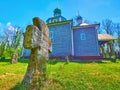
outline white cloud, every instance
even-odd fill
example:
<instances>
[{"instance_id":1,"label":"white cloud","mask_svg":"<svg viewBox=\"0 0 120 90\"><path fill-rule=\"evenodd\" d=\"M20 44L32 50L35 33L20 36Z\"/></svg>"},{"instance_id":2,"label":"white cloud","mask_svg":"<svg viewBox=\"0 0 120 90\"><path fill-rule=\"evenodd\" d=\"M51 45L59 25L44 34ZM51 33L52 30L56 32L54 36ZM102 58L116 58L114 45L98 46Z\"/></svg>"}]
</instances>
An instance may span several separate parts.
<instances>
[{"instance_id":1,"label":"white cloud","mask_svg":"<svg viewBox=\"0 0 120 90\"><path fill-rule=\"evenodd\" d=\"M16 29L12 24L11 22L6 22L8 23L4 24L0 22L0 36L6 36L5 32L6 33L10 35L10 36L14 34L14 31L16 31Z\"/></svg>"},{"instance_id":2,"label":"white cloud","mask_svg":"<svg viewBox=\"0 0 120 90\"><path fill-rule=\"evenodd\" d=\"M17 33L18 29L18 28L14 28L14 29Z\"/></svg>"},{"instance_id":3,"label":"white cloud","mask_svg":"<svg viewBox=\"0 0 120 90\"><path fill-rule=\"evenodd\" d=\"M11 26L11 22L9 22L5 25L10 26Z\"/></svg>"},{"instance_id":4,"label":"white cloud","mask_svg":"<svg viewBox=\"0 0 120 90\"><path fill-rule=\"evenodd\" d=\"M13 31L16 29L12 26L8 26L8 30Z\"/></svg>"},{"instance_id":5,"label":"white cloud","mask_svg":"<svg viewBox=\"0 0 120 90\"><path fill-rule=\"evenodd\" d=\"M14 25L13 27L11 22L9 22L5 25L7 25L8 30L13 31L15 30Z\"/></svg>"}]
</instances>

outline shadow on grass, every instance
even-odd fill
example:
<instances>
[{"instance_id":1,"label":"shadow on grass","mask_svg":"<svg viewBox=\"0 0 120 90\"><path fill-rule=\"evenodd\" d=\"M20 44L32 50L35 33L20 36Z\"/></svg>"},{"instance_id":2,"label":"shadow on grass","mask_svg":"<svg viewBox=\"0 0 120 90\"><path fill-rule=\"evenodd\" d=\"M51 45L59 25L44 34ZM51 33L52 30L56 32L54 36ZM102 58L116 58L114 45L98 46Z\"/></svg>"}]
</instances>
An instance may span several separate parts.
<instances>
[{"instance_id":1,"label":"shadow on grass","mask_svg":"<svg viewBox=\"0 0 120 90\"><path fill-rule=\"evenodd\" d=\"M0 59L0 62L10 62L10 59L3 59L5 60Z\"/></svg>"},{"instance_id":2,"label":"shadow on grass","mask_svg":"<svg viewBox=\"0 0 120 90\"><path fill-rule=\"evenodd\" d=\"M113 61L111 60L73 60L69 62L79 63L81 64L84 63L82 64L95 63L101 64L110 63L120 63L120 60Z\"/></svg>"},{"instance_id":3,"label":"shadow on grass","mask_svg":"<svg viewBox=\"0 0 120 90\"><path fill-rule=\"evenodd\" d=\"M59 61L57 60L48 60L47 63L53 65L57 64Z\"/></svg>"},{"instance_id":4,"label":"shadow on grass","mask_svg":"<svg viewBox=\"0 0 120 90\"><path fill-rule=\"evenodd\" d=\"M46 80L44 81L44 86L42 88L44 88L44 90L56 90L58 88L63 86L62 82L56 79L52 79L52 78L46 78ZM15 86L8 90L27 90L24 88L22 89L22 84L20 82L15 85ZM42 90L42 89L37 89L37 90ZM57 87L55 87L56 85ZM56 88L56 89L53 88ZM48 88L48 89L47 89ZM50 88L50 89L49 88Z\"/></svg>"},{"instance_id":5,"label":"shadow on grass","mask_svg":"<svg viewBox=\"0 0 120 90\"><path fill-rule=\"evenodd\" d=\"M22 90L20 88L21 84L22 83L17 83L14 87L9 90Z\"/></svg>"},{"instance_id":6,"label":"shadow on grass","mask_svg":"<svg viewBox=\"0 0 120 90\"><path fill-rule=\"evenodd\" d=\"M28 63L29 61L29 59L19 59L18 62L23 63Z\"/></svg>"},{"instance_id":7,"label":"shadow on grass","mask_svg":"<svg viewBox=\"0 0 120 90\"><path fill-rule=\"evenodd\" d=\"M69 62L80 63L80 64L85 63L83 64L87 63L85 64L90 63L101 63L99 64L104 63L113 62L110 60L69 60ZM54 59L56 60L52 59L54 60L48 60L47 63L53 65L57 64L59 62L68 62L65 60L58 60ZM18 59L18 62L21 63L28 63L29 61L29 59ZM11 60L10 59L6 59L4 60L0 60L0 62L11 62ZM120 61L120 60L116 60L119 61ZM116 63L117 63L117 62L116 61Z\"/></svg>"},{"instance_id":8,"label":"shadow on grass","mask_svg":"<svg viewBox=\"0 0 120 90\"><path fill-rule=\"evenodd\" d=\"M65 62L65 64L72 62L82 64L95 63L106 63L101 60L68 60L70 61L64 60L50 60L46 63L53 65L57 64L59 62Z\"/></svg>"},{"instance_id":9,"label":"shadow on grass","mask_svg":"<svg viewBox=\"0 0 120 90\"><path fill-rule=\"evenodd\" d=\"M18 62L23 63L28 63L29 60L27 59L18 59ZM0 62L11 62L11 59L3 59L5 60L0 60Z\"/></svg>"}]
</instances>

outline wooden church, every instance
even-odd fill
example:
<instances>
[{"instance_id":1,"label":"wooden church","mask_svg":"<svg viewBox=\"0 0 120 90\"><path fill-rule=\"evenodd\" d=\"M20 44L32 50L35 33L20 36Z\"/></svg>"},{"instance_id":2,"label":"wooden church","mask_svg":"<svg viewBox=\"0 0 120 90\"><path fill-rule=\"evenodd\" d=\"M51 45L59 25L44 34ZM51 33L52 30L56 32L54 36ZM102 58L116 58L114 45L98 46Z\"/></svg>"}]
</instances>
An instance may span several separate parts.
<instances>
[{"instance_id":1,"label":"wooden church","mask_svg":"<svg viewBox=\"0 0 120 90\"><path fill-rule=\"evenodd\" d=\"M101 59L102 57L100 55L99 47L102 43L110 40L114 40L114 37L113 37L109 35L109 37L112 39L108 39L108 36L101 39L102 35L98 35L97 30L100 24L90 24L82 23L82 17L80 16L77 17L78 25L74 26L73 24L73 20L68 20L64 17L61 14L61 10L59 8L55 8L57 9L54 9L54 16L50 18L47 19L46 22L50 32L50 37L52 41L52 46L53 50L51 54L50 53L50 58L62 59L66 59L64 58L69 57L71 59ZM30 51L26 50L23 50L23 56L28 56L30 55Z\"/></svg>"}]
</instances>

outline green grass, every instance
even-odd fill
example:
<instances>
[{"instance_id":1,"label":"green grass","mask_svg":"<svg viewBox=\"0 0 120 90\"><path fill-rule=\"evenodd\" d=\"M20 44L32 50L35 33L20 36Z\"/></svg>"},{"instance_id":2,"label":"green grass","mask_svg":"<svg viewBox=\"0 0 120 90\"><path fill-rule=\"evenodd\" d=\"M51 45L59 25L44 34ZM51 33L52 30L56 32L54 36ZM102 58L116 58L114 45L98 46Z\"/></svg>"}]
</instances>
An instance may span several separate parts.
<instances>
[{"instance_id":1,"label":"green grass","mask_svg":"<svg viewBox=\"0 0 120 90\"><path fill-rule=\"evenodd\" d=\"M71 62L67 64L65 63L67 62L50 61L48 62L47 67L47 78L45 84L45 88L44 86L43 90L120 90L120 62L119 60L115 63L109 61L105 62L89 62L91 63L84 62ZM8 62L0 62L0 90L19 90L19 87L22 80L26 71L27 65L27 60L23 61L23 59L16 64L12 64Z\"/></svg>"}]
</instances>

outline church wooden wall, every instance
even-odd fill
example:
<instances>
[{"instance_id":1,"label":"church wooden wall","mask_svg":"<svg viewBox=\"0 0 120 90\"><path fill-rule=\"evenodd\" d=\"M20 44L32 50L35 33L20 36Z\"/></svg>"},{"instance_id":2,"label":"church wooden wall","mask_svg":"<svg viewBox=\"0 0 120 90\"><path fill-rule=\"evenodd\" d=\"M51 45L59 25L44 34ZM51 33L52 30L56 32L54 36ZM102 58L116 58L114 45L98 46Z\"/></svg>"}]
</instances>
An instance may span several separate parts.
<instances>
[{"instance_id":1,"label":"church wooden wall","mask_svg":"<svg viewBox=\"0 0 120 90\"><path fill-rule=\"evenodd\" d=\"M71 55L72 51L72 47L71 43L72 45L71 40L71 24L60 24L62 25L50 26L49 25L49 29L52 34L51 39L52 37L52 44L53 50L51 54L49 55L52 56L67 56Z\"/></svg>"},{"instance_id":2,"label":"church wooden wall","mask_svg":"<svg viewBox=\"0 0 120 90\"><path fill-rule=\"evenodd\" d=\"M97 34L97 30L95 30L95 27L91 27L87 28L82 28L74 29L73 34L74 39L73 37L74 43L74 55L77 56L98 56L99 55L98 48L98 40L97 36L98 38ZM81 36L83 33L83 37Z\"/></svg>"}]
</instances>

